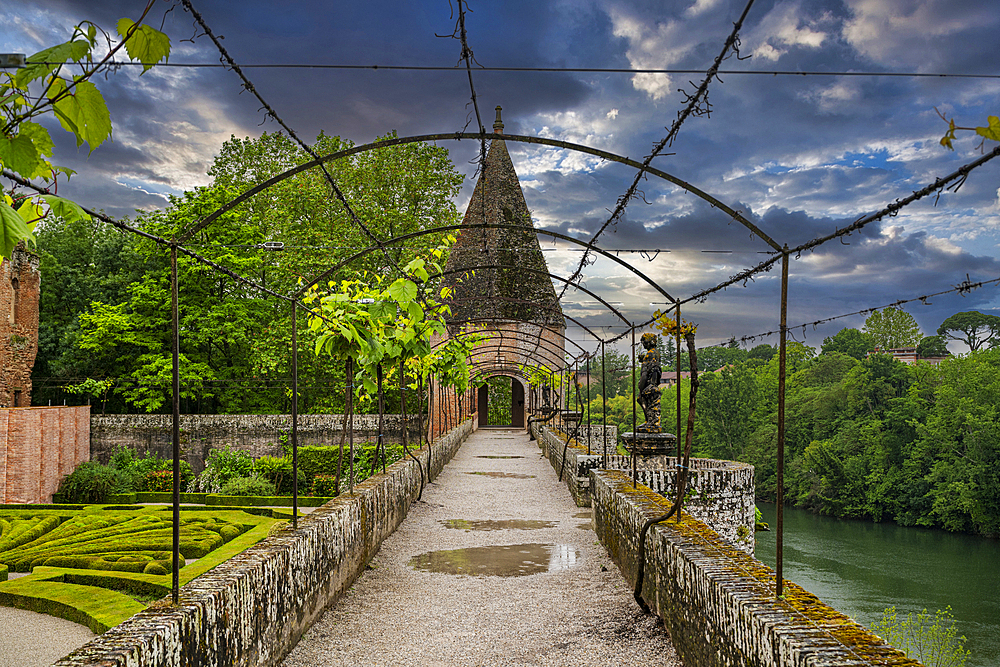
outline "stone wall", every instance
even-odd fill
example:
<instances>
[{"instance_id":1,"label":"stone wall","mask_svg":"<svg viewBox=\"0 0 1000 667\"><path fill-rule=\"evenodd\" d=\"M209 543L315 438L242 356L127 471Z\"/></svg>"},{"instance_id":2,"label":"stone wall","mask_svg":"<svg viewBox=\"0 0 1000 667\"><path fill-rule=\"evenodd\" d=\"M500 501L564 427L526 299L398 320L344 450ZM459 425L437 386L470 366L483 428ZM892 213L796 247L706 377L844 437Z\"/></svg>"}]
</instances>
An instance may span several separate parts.
<instances>
[{"instance_id":1,"label":"stone wall","mask_svg":"<svg viewBox=\"0 0 1000 667\"><path fill-rule=\"evenodd\" d=\"M683 508L693 516L708 525L731 544L752 555L754 551L755 501L754 470L749 464L711 459L690 459L689 464L691 469ZM532 424L532 428L544 453L557 473L562 470L564 480L578 506L592 506L590 471L602 469L603 457L586 453L586 447L574 443L566 447L564 438L549 428ZM676 466L674 457L656 456L637 458L636 482L673 501L675 494ZM616 455L608 457L608 469L628 471L631 480L631 457ZM563 465L563 451L567 454Z\"/></svg>"},{"instance_id":2,"label":"stone wall","mask_svg":"<svg viewBox=\"0 0 1000 667\"><path fill-rule=\"evenodd\" d=\"M685 514L680 524L672 520L652 526L647 536L642 596L670 633L674 647L687 667L812 667L824 665L896 665L919 665L849 618L821 602L817 597L792 583L785 581L784 599L775 599L775 572L718 535L703 523ZM631 586L636 582L639 531L644 522L668 512L670 501L644 487L633 489L629 475L622 471L592 471L591 479L595 529L598 537Z\"/></svg>"},{"instance_id":3,"label":"stone wall","mask_svg":"<svg viewBox=\"0 0 1000 667\"><path fill-rule=\"evenodd\" d=\"M278 665L313 622L351 586L384 541L401 523L420 489L421 475L414 460L406 458L355 487L355 495L342 495L300 520L297 532L288 526L181 588L181 605L174 607L166 600L156 603L56 663L60 667L162 667L178 665L271 667ZM425 469L429 465L432 479L440 472L474 428L474 420L468 420L434 443L431 453L426 448L416 453Z\"/></svg>"},{"instance_id":4,"label":"stone wall","mask_svg":"<svg viewBox=\"0 0 1000 667\"><path fill-rule=\"evenodd\" d=\"M197 473L202 472L209 450L226 446L246 451L256 458L264 455L279 456L283 454L282 437L290 437L291 415L180 415L181 455ZM115 447L121 445L131 447L140 453L154 452L167 459L172 458L171 415L96 415L91 418L91 438L90 455L92 460L107 463ZM311 414L298 416L297 438L299 446L318 445L336 445L339 441L343 416L332 414ZM354 415L354 442L374 441L378 432L378 415ZM383 415L383 432L388 442L400 441L402 417L398 415ZM409 416L407 422L411 442L416 442L419 434L417 418Z\"/></svg>"},{"instance_id":5,"label":"stone wall","mask_svg":"<svg viewBox=\"0 0 1000 667\"><path fill-rule=\"evenodd\" d=\"M89 460L90 406L63 407L0 408L0 503L49 503L64 476L72 472L78 463Z\"/></svg>"},{"instance_id":6,"label":"stone wall","mask_svg":"<svg viewBox=\"0 0 1000 667\"><path fill-rule=\"evenodd\" d=\"M3 259L0 265L0 407L26 407L31 405L31 374L38 347L38 307L40 284L39 257L19 245L14 250L10 259Z\"/></svg>"}]
</instances>

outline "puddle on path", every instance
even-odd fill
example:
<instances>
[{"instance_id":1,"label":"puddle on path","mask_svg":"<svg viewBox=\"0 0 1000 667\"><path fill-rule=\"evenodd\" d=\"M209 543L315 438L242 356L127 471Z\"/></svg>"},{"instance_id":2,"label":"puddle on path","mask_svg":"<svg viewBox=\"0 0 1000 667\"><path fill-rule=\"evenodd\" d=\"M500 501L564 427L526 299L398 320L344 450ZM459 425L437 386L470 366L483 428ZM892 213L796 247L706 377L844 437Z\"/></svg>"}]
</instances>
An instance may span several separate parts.
<instances>
[{"instance_id":1,"label":"puddle on path","mask_svg":"<svg viewBox=\"0 0 1000 667\"><path fill-rule=\"evenodd\" d=\"M555 521L514 519L508 520L475 520L449 519L439 521L448 528L457 529L463 529L469 531L491 531L509 529L532 530L556 527Z\"/></svg>"},{"instance_id":2,"label":"puddle on path","mask_svg":"<svg viewBox=\"0 0 1000 667\"><path fill-rule=\"evenodd\" d=\"M573 515L573 518L585 518L590 519L592 516L592 511L588 510L589 511L581 512L577 513Z\"/></svg>"},{"instance_id":3,"label":"puddle on path","mask_svg":"<svg viewBox=\"0 0 1000 667\"><path fill-rule=\"evenodd\" d=\"M512 478L523 479L534 478L534 475L528 475L524 474L495 471L476 471L472 472L468 472L465 474L486 476L494 478Z\"/></svg>"},{"instance_id":4,"label":"puddle on path","mask_svg":"<svg viewBox=\"0 0 1000 667\"><path fill-rule=\"evenodd\" d=\"M525 576L543 572L564 570L576 565L579 556L576 549L568 545L530 543L522 544L435 551L414 556L409 562L410 567L420 570L437 573L479 576Z\"/></svg>"},{"instance_id":5,"label":"puddle on path","mask_svg":"<svg viewBox=\"0 0 1000 667\"><path fill-rule=\"evenodd\" d=\"M475 458L494 459L519 459L524 458L523 456L513 455L480 455Z\"/></svg>"}]
</instances>

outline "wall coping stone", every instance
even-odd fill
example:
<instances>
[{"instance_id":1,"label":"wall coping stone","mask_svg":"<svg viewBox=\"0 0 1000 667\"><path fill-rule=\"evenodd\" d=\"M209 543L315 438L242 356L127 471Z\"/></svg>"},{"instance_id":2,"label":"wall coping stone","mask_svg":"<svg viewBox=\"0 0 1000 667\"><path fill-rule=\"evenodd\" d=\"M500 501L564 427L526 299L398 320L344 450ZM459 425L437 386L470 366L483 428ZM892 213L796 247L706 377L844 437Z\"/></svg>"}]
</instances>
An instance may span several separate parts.
<instances>
[{"instance_id":1,"label":"wall coping stone","mask_svg":"<svg viewBox=\"0 0 1000 667\"><path fill-rule=\"evenodd\" d=\"M916 667L920 665L870 631L792 582L784 581L784 600L774 598L775 573L771 568L731 545L703 523L685 513L680 523L672 520L652 526L648 535L642 596L664 623L681 658L687 667L797 667L886 665ZM634 583L637 569L636 556L639 529L646 520L665 514L672 503L644 486L633 489L630 476L622 471L591 471L590 478L594 503L594 524L598 537L627 580Z\"/></svg>"}]
</instances>

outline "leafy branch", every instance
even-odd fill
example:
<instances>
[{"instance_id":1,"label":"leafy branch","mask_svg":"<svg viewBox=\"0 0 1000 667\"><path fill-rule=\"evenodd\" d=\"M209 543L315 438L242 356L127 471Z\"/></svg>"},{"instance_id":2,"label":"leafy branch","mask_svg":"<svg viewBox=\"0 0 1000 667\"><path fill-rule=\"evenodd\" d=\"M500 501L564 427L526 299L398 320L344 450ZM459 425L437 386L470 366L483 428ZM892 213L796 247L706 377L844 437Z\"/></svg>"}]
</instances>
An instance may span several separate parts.
<instances>
[{"instance_id":1,"label":"leafy branch","mask_svg":"<svg viewBox=\"0 0 1000 667\"><path fill-rule=\"evenodd\" d=\"M944 136L940 139L940 144L949 149L954 150L953 142L956 138L956 132L961 131L971 131L982 137L977 148L982 151L986 140L996 141L1000 141L1000 117L996 116L987 116L988 126L968 127L958 126L953 118L949 119L940 111L935 109L941 119L948 123L948 129Z\"/></svg>"},{"instance_id":2,"label":"leafy branch","mask_svg":"<svg viewBox=\"0 0 1000 667\"><path fill-rule=\"evenodd\" d=\"M27 66L17 70L0 72L0 169L29 180L39 178L56 186L59 174L71 177L73 170L50 163L55 145L48 130L35 120L49 113L55 116L63 128L75 137L78 147L87 142L91 152L111 136L112 128L109 110L100 91L91 81L94 75L114 68L114 57L123 48L130 59L142 63L144 72L170 56L170 39L163 33L143 23L155 0L149 0L138 20L120 18L116 27L120 40L116 43L110 34L88 20L76 25L68 41L45 49L29 57ZM36 223L48 214L72 220L87 219L83 208L51 193L17 200L6 192L0 200L0 254L9 257L15 245L22 240L34 241L33 229ZM95 60L94 55L100 33L107 44L107 54ZM80 74L66 73L73 65L79 66Z\"/></svg>"}]
</instances>

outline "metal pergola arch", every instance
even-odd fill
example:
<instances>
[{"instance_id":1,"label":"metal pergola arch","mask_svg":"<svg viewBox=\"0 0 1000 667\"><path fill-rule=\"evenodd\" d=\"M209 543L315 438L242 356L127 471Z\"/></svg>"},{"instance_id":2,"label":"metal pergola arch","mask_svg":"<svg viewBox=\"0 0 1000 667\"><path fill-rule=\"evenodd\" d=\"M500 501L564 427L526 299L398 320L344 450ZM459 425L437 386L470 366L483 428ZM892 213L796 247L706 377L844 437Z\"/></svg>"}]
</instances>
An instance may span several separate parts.
<instances>
[{"instance_id":1,"label":"metal pergola arch","mask_svg":"<svg viewBox=\"0 0 1000 667\"><path fill-rule=\"evenodd\" d=\"M434 227L398 236L382 241L381 245L373 245L359 251L326 270L299 289L295 296L303 294L310 288L343 267L358 259L378 250L383 246L392 245L428 235L467 229L510 229L518 231L528 231L521 225L493 223L478 223L469 225L459 224ZM592 246L581 240L561 233L542 229L534 229L533 233L544 235L583 247L588 247L593 251L627 269L657 291L671 303L676 303L677 299L666 292L653 280L611 251Z\"/></svg>"},{"instance_id":2,"label":"metal pergola arch","mask_svg":"<svg viewBox=\"0 0 1000 667\"><path fill-rule=\"evenodd\" d=\"M545 327L529 320L525 320L510 318L473 318L465 322L476 324L522 324L538 326L557 335L565 341L568 341L580 350L581 354L573 358L578 358L587 353L585 348L564 334ZM476 329L460 330L454 335L467 335L479 333L483 333L483 330ZM529 336L523 332L501 330L497 330L497 333L501 333L501 338L503 332L509 333L513 337L518 336L524 338ZM436 347L445 341L441 341L432 347ZM535 339L540 336L535 335L530 338Z\"/></svg>"},{"instance_id":3,"label":"metal pergola arch","mask_svg":"<svg viewBox=\"0 0 1000 667\"><path fill-rule=\"evenodd\" d=\"M506 265L490 264L485 264L444 271L430 276L433 278L443 277L468 273L478 270L517 270L548 277L560 281L585 293L599 302L608 310L614 314L625 324L631 326L631 322L624 317L616 308L592 291L559 275L546 271L521 266L515 267Z\"/></svg>"},{"instance_id":4,"label":"metal pergola arch","mask_svg":"<svg viewBox=\"0 0 1000 667\"><path fill-rule=\"evenodd\" d=\"M330 161L367 151L418 142L471 139L477 140L496 139L555 147L584 153L629 166L663 179L702 199L739 222L776 251L781 252L781 246L741 214L716 198L693 185L667 172L617 154L580 144L541 137L496 133L489 135L481 133L454 132L393 138L356 146L320 157L292 168L267 180L248 190L175 236L176 243L182 243L206 227L220 215L276 183Z\"/></svg>"},{"instance_id":5,"label":"metal pergola arch","mask_svg":"<svg viewBox=\"0 0 1000 667\"><path fill-rule=\"evenodd\" d=\"M540 303L524 299L520 299L512 297L504 297L494 296L488 298L493 301L497 301L516 304L529 305L552 312L557 312L563 317L571 322L576 326L585 331L593 337L599 342L602 340L598 335L580 321L561 312L561 309L549 304ZM487 298L483 296L476 296L457 299L449 299L449 303L468 303L480 301Z\"/></svg>"},{"instance_id":6,"label":"metal pergola arch","mask_svg":"<svg viewBox=\"0 0 1000 667\"><path fill-rule=\"evenodd\" d=\"M785 327L784 307L787 285L787 270L788 250L779 248L776 243L737 212L729 208L713 197L679 179L657 169L643 165L633 160L588 147L534 137L524 137L516 135L505 135L497 133L494 138L513 140L577 150L637 168L643 173L649 173L660 177L703 199L726 213L749 229L756 235L781 254L784 261L782 324L782 334ZM232 208L253 194L267 188L270 183L262 183L225 205L217 211L172 239L169 243L172 253L175 267L177 251L188 252L181 244L194 234L208 226L221 213ZM482 134L462 133L455 133L450 135L426 135L421 137L403 138L403 140L392 140L359 147L348 151L352 153L399 144L438 139L446 139L477 138ZM636 326L625 318L612 306L592 292L584 290L598 300L607 308L613 312L634 332ZM587 246L588 250L599 251L593 240L589 243L585 243L567 236L565 240ZM551 278L560 280L566 284L585 289L567 279L551 274L547 274ZM681 302L671 297L656 285L657 290L667 298L676 307ZM317 164L344 155L332 155L313 161ZM618 262L638 275L641 273L626 263ZM386 244L376 239L375 249L381 248ZM292 310L294 314L298 305L292 296ZM315 165L301 165L296 173ZM175 394L178 394L177 378L175 373ZM175 368L177 364L176 357L178 348L175 343ZM176 300L176 279L173 288ZM611 257L606 251L599 254ZM505 265L495 268L511 268ZM783 393L779 388L779 396ZM602 340L602 348L605 341ZM278 182L279 178L273 182ZM613 259L617 262L618 258Z\"/></svg>"}]
</instances>

